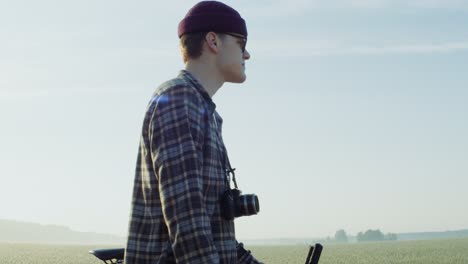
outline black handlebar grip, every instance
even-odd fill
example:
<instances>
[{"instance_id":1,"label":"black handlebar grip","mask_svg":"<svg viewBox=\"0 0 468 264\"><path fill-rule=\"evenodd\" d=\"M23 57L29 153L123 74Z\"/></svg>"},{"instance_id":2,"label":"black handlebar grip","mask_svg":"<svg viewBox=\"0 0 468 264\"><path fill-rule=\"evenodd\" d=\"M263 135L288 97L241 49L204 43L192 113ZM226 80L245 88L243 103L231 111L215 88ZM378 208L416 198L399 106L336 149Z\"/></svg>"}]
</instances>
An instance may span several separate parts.
<instances>
[{"instance_id":1,"label":"black handlebar grip","mask_svg":"<svg viewBox=\"0 0 468 264\"><path fill-rule=\"evenodd\" d=\"M321 244L315 244L315 249L312 255L310 264L318 264L319 260L323 247Z\"/></svg>"},{"instance_id":2,"label":"black handlebar grip","mask_svg":"<svg viewBox=\"0 0 468 264\"><path fill-rule=\"evenodd\" d=\"M315 247L311 246L310 247L306 260L305 264L309 264L310 262L310 261L314 248Z\"/></svg>"}]
</instances>

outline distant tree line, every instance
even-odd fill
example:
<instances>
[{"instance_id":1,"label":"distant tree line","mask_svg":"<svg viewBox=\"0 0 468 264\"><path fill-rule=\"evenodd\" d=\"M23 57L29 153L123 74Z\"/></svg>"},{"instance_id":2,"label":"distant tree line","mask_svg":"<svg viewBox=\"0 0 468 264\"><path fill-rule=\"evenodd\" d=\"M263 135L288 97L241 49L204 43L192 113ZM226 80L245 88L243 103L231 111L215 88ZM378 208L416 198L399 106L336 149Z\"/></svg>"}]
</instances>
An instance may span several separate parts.
<instances>
[{"instance_id":1,"label":"distant tree line","mask_svg":"<svg viewBox=\"0 0 468 264\"><path fill-rule=\"evenodd\" d=\"M356 241L358 242L375 241L390 241L397 240L397 234L393 233L391 233L383 234L379 229L375 230L370 229L364 232L359 232L356 237ZM334 238L327 237L327 238L324 242L346 243L349 242L349 238L345 230L341 229L335 232Z\"/></svg>"},{"instance_id":2,"label":"distant tree line","mask_svg":"<svg viewBox=\"0 0 468 264\"><path fill-rule=\"evenodd\" d=\"M364 232L359 232L356 237L358 242L375 241L388 241L397 240L397 235L394 233L388 233L384 235L379 229L375 230L370 229Z\"/></svg>"},{"instance_id":3,"label":"distant tree line","mask_svg":"<svg viewBox=\"0 0 468 264\"><path fill-rule=\"evenodd\" d=\"M341 229L337 231L336 232L334 238L336 242L343 243L347 243L348 241L348 237L345 231L346 230Z\"/></svg>"}]
</instances>

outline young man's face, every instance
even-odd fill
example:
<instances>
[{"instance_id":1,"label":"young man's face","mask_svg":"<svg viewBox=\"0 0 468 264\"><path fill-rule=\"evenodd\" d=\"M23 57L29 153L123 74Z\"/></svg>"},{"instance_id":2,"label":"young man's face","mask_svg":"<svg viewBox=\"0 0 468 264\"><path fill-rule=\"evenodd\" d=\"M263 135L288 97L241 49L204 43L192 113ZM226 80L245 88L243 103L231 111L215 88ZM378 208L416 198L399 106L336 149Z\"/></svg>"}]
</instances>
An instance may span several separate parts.
<instances>
[{"instance_id":1,"label":"young man's face","mask_svg":"<svg viewBox=\"0 0 468 264\"><path fill-rule=\"evenodd\" d=\"M222 47L221 51L219 55L218 64L220 70L223 75L226 82L240 83L244 82L246 78L245 69L245 61L249 59L250 55L245 48L245 46L247 39L240 35L232 33L224 33L225 36L222 41Z\"/></svg>"}]
</instances>

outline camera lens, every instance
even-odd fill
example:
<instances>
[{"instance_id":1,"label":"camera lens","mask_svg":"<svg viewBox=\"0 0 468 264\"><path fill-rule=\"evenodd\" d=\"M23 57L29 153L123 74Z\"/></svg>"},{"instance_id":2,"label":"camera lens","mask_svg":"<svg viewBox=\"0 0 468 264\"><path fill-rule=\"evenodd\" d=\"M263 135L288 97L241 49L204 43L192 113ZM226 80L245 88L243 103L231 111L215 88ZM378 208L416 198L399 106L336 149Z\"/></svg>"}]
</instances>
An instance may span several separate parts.
<instances>
[{"instance_id":1,"label":"camera lens","mask_svg":"<svg viewBox=\"0 0 468 264\"><path fill-rule=\"evenodd\" d=\"M253 194L248 194L250 195L242 195L238 198L240 198L240 202L239 206L240 212L241 215L246 216L257 214L259 211L259 201L257 196Z\"/></svg>"}]
</instances>

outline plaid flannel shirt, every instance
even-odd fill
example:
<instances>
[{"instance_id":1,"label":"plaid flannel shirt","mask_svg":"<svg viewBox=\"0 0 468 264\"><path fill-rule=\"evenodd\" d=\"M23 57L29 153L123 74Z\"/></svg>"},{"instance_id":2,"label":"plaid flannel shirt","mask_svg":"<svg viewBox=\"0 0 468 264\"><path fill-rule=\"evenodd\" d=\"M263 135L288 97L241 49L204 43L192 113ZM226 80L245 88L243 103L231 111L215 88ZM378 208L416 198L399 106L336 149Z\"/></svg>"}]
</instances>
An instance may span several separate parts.
<instances>
[{"instance_id":1,"label":"plaid flannel shirt","mask_svg":"<svg viewBox=\"0 0 468 264\"><path fill-rule=\"evenodd\" d=\"M125 264L168 263L260 263L235 240L234 221L225 220L220 214L220 195L228 188L222 160L226 152L221 136L222 119L216 111L214 103L198 81L188 71L181 71L178 77L163 84L157 89L148 106L144 119L135 175L131 214L125 256Z\"/></svg>"}]
</instances>

